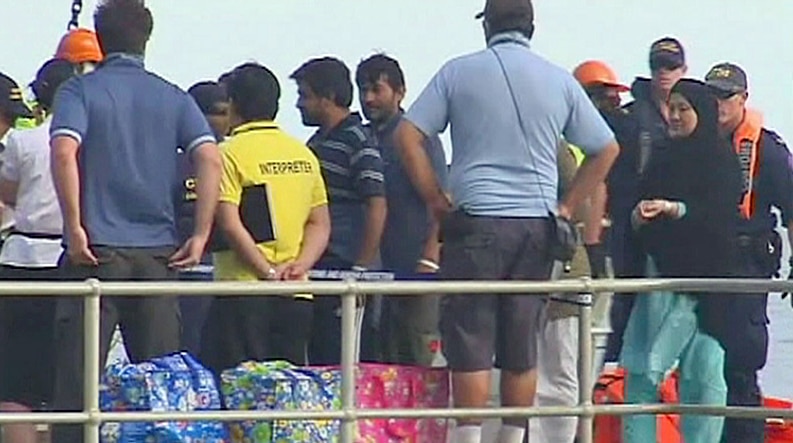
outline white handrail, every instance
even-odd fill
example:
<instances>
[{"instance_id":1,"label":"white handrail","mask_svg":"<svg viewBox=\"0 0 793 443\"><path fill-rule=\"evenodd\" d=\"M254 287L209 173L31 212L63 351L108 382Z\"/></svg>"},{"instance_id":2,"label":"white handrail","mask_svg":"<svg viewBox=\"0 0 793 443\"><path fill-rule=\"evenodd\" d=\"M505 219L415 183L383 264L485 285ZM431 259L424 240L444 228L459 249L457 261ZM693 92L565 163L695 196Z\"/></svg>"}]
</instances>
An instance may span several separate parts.
<instances>
[{"instance_id":1,"label":"white handrail","mask_svg":"<svg viewBox=\"0 0 793 443\"><path fill-rule=\"evenodd\" d=\"M281 419L285 420L334 419L342 420L341 443L353 443L355 420L367 418L490 418L552 416L580 416L585 423L583 435L579 436L582 443L592 443L591 423L593 415L676 414L698 414L761 419L766 418L793 419L793 411L766 408L726 407L690 405L592 405L589 389L581 389L580 405L571 407L458 409L395 409L361 410L354 407L354 380L355 298L360 294L382 294L412 296L449 293L484 294L524 294L536 296L547 293L580 293L579 350L579 386L590 386L592 375L592 350L591 293L665 291L707 293L711 295L742 294L765 292L793 292L793 282L785 280L709 279L592 279L540 282L509 281L377 282L308 282L304 283L266 282L101 282L94 279L83 282L1 282L0 296L84 296L85 320L85 355L84 412L0 413L0 424L29 422L58 424L83 423L85 427L85 442L97 443L102 422L219 420L224 421ZM342 409L334 411L212 411L190 412L100 412L99 407L100 330L99 325L101 296L274 296L294 293L312 293L318 295L342 295Z\"/></svg>"},{"instance_id":2,"label":"white handrail","mask_svg":"<svg viewBox=\"0 0 793 443\"><path fill-rule=\"evenodd\" d=\"M793 281L785 280L740 279L595 279L583 278L541 282L535 281L436 281L358 282L354 281L336 282L186 282L179 281L147 282L98 282L103 296L218 296L277 295L308 292L318 295L341 295L355 289L371 295L384 294L402 296L451 293L464 294L491 294L496 293L519 294L541 294L551 292L576 293L636 292L661 291L737 294L767 292L793 292ZM84 282L23 282L3 281L0 285L0 296L87 296L92 292L91 280Z\"/></svg>"}]
</instances>

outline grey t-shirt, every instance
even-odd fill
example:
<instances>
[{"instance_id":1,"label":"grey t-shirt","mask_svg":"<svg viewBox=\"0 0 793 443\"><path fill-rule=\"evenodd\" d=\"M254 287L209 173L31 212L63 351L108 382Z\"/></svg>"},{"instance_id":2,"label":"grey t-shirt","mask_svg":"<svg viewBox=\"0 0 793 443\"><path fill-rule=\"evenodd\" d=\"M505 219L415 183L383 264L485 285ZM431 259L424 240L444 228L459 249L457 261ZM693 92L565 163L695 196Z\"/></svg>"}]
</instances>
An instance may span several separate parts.
<instances>
[{"instance_id":1,"label":"grey t-shirt","mask_svg":"<svg viewBox=\"0 0 793 443\"><path fill-rule=\"evenodd\" d=\"M393 133L403 117L401 113L379 128L373 128L377 138L384 164L385 181L388 210L386 223L381 243L381 258L384 269L399 274L410 274L415 270L417 261L421 256L427 237L431 219L425 203L411 182L395 149L393 141ZM424 146L436 175L442 187L446 190L448 170L441 141L436 135L426 138Z\"/></svg>"}]
</instances>

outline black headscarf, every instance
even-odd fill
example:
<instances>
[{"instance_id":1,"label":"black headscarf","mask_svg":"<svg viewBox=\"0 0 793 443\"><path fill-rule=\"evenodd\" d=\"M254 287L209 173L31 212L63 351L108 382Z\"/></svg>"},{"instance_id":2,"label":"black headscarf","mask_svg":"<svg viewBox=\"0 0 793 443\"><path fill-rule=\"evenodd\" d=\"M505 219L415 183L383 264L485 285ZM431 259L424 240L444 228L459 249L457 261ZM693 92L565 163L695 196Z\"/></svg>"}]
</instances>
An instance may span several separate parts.
<instances>
[{"instance_id":1,"label":"black headscarf","mask_svg":"<svg viewBox=\"0 0 793 443\"><path fill-rule=\"evenodd\" d=\"M670 94L679 94L686 98L695 111L698 117L698 123L693 133L687 137L680 139L676 139L678 144L683 143L690 144L696 147L707 150L721 149L724 145L724 141L719 134L718 113L718 105L716 99L705 84L697 80L689 79L682 79L675 84L672 89Z\"/></svg>"},{"instance_id":2,"label":"black headscarf","mask_svg":"<svg viewBox=\"0 0 793 443\"><path fill-rule=\"evenodd\" d=\"M735 268L738 209L741 193L741 175L738 160L729 142L719 134L717 101L703 82L684 78L673 87L671 93L685 96L697 114L698 122L694 131L687 137L670 139L667 146L655 148L640 186L642 199L663 199L683 202L686 206L686 215L679 220L663 219L653 221L641 229L640 236L648 252L654 257L662 275L669 277L725 277L734 274Z\"/></svg>"},{"instance_id":3,"label":"black headscarf","mask_svg":"<svg viewBox=\"0 0 793 443\"><path fill-rule=\"evenodd\" d=\"M686 205L686 213L682 218L675 220L667 218L652 221L640 229L639 236L645 251L653 258L662 277L679 278L715 278L736 276L738 263L737 229L739 218L738 207L742 190L740 165L730 143L719 135L717 102L702 82L685 79L676 84L670 92L684 95L698 115L698 125L688 137L669 139L667 146L658 149L654 146L649 163L641 184L642 199L658 198L682 202ZM724 323L726 304L718 297L705 296L699 299L697 311L699 325L702 330L718 339L726 329Z\"/></svg>"}]
</instances>

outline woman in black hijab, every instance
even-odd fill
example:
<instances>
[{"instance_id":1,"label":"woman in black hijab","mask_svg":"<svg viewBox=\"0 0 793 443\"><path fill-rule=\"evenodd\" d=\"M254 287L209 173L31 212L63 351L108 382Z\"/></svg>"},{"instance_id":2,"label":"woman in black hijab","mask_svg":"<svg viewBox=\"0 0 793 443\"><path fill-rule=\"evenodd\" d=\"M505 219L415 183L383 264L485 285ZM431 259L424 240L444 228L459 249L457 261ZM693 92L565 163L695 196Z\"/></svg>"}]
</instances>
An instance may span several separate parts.
<instances>
[{"instance_id":1,"label":"woman in black hijab","mask_svg":"<svg viewBox=\"0 0 793 443\"><path fill-rule=\"evenodd\" d=\"M654 150L640 185L642 199L633 212L633 225L648 257L648 276L693 278L702 277L727 277L735 275L738 208L741 192L740 167L729 143L719 135L717 101L702 82L683 78L673 87L669 100L669 143ZM721 330L718 298L666 292L654 292L638 297L623 339L622 362L627 372L626 387L626 403L652 403L657 401L657 388L677 360L680 376L680 403L716 405L726 405L726 385L723 378L724 353L716 338ZM719 443L722 434L723 417L687 416L682 417L682 431L685 443ZM631 416L622 420L625 443L652 441L656 439L655 416Z\"/></svg>"},{"instance_id":2,"label":"woman in black hijab","mask_svg":"<svg viewBox=\"0 0 793 443\"><path fill-rule=\"evenodd\" d=\"M695 80L683 79L675 85L670 95L670 146L655 152L640 185L642 199L634 218L639 227L638 232L646 251L653 257L659 273L662 277L725 277L735 274L737 247L735 243L741 188L740 166L729 142L718 134L718 103L703 83ZM689 132L693 116L695 121L693 132ZM671 202L670 206L659 201Z\"/></svg>"}]
</instances>

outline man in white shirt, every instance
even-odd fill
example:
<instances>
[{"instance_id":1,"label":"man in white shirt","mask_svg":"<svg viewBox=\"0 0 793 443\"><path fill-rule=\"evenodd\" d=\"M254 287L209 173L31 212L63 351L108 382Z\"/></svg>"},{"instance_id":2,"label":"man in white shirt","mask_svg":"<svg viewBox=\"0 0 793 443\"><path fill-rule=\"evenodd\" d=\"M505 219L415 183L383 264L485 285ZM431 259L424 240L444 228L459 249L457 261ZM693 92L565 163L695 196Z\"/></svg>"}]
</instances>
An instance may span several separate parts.
<instances>
[{"instance_id":1,"label":"man in white shirt","mask_svg":"<svg viewBox=\"0 0 793 443\"><path fill-rule=\"evenodd\" d=\"M32 129L14 131L7 137L0 174L0 199L5 206L14 209L12 221L14 227L9 233L0 251L0 280L56 280L59 276L57 265L62 252L61 239L63 222L50 171L49 129L52 116L47 116L41 125ZM54 362L54 319L56 298L50 297L0 298L0 347L6 356L0 364L0 410L7 412L22 412L37 408L50 400L52 393ZM38 102L45 112L50 109L55 92L62 82L74 75L74 66L66 60L50 60L41 67L32 86ZM35 428L29 424L7 425L4 430L4 441L15 443L36 441Z\"/></svg>"},{"instance_id":2,"label":"man in white shirt","mask_svg":"<svg viewBox=\"0 0 793 443\"><path fill-rule=\"evenodd\" d=\"M2 156L9 137L14 131L17 120L21 118L33 118L32 111L28 108L23 99L22 91L16 82L11 78L4 74L0 73L0 166L2 163ZM13 225L13 211L0 202L0 243Z\"/></svg>"}]
</instances>

